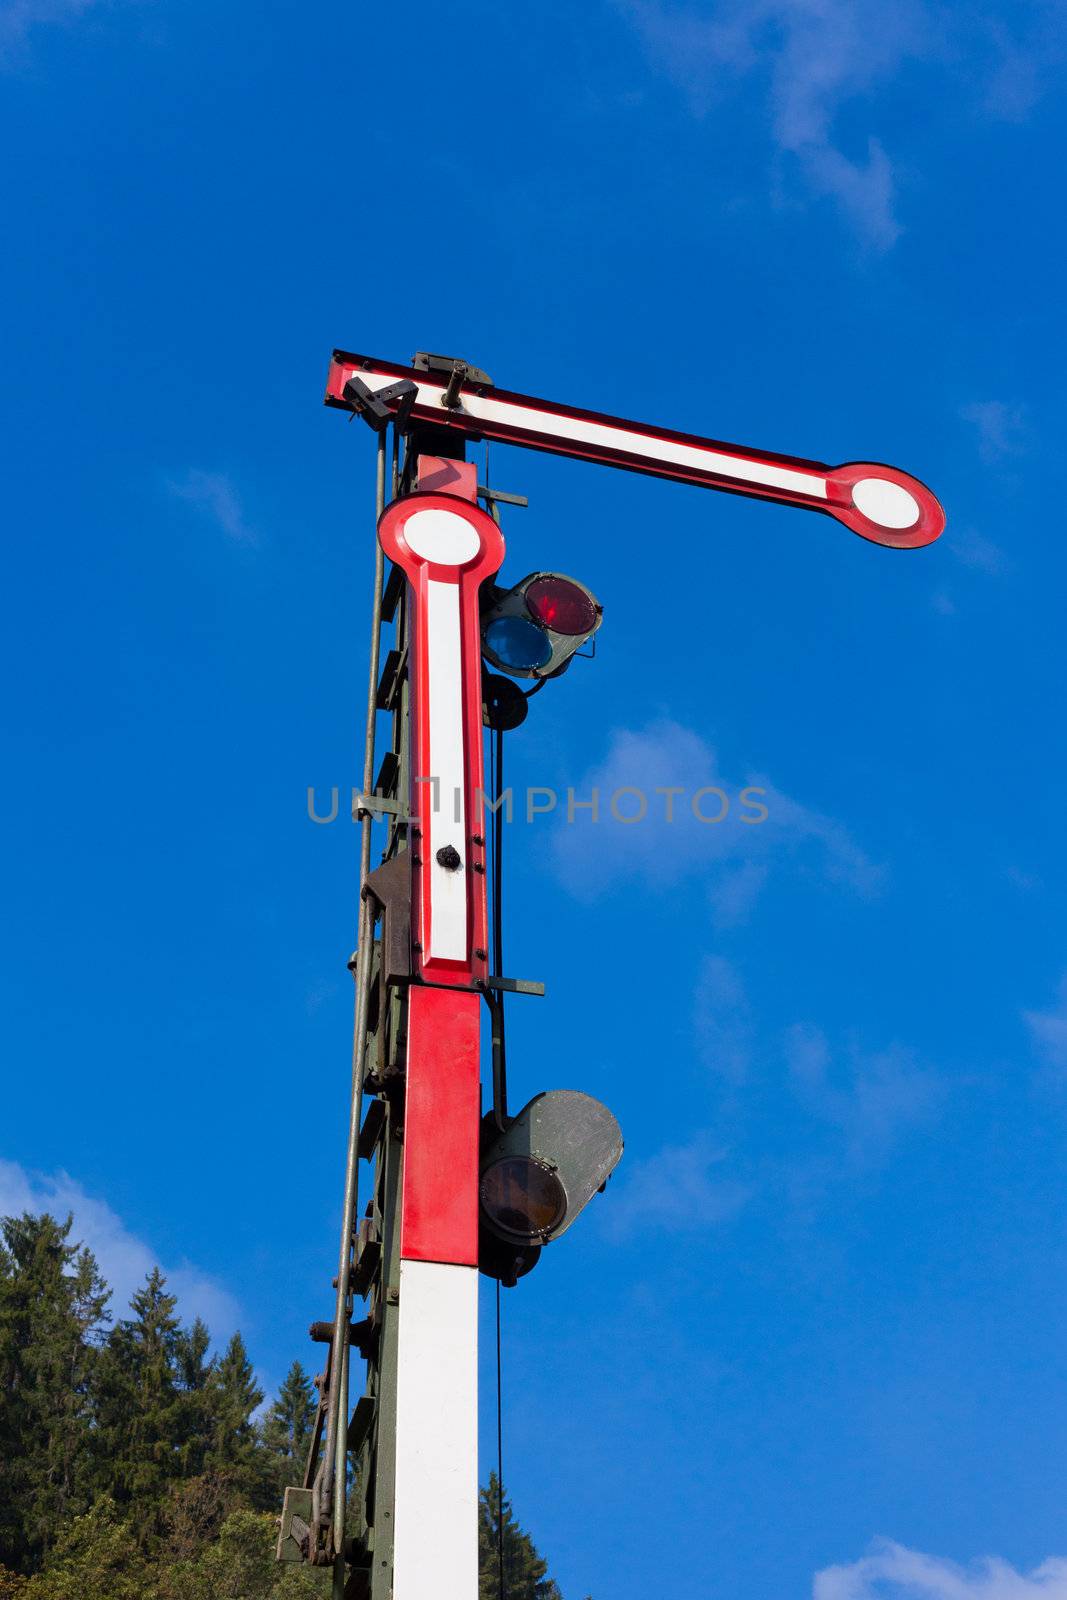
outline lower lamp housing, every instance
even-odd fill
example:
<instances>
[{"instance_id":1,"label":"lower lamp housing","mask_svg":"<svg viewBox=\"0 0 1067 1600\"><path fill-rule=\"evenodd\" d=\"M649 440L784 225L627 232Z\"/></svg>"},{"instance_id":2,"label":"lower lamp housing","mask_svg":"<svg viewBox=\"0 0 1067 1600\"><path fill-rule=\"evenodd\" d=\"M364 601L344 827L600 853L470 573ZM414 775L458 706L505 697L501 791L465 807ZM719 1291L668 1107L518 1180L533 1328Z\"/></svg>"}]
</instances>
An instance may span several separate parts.
<instances>
[{"instance_id":1,"label":"lower lamp housing","mask_svg":"<svg viewBox=\"0 0 1067 1600\"><path fill-rule=\"evenodd\" d=\"M593 1196L603 1188L623 1153L622 1133L612 1112L592 1097L578 1091L556 1090L537 1094L501 1131L492 1115L485 1118L479 1185L481 1271L510 1285L535 1266L542 1247L565 1233Z\"/></svg>"}]
</instances>

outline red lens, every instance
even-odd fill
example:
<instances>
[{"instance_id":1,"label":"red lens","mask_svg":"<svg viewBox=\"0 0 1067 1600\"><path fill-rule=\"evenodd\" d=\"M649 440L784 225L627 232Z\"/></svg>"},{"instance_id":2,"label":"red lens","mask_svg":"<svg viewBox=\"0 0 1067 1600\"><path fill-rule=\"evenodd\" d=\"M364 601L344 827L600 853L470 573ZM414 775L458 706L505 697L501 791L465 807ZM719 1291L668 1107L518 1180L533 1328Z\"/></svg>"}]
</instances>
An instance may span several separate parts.
<instances>
[{"instance_id":1,"label":"red lens","mask_svg":"<svg viewBox=\"0 0 1067 1600\"><path fill-rule=\"evenodd\" d=\"M597 618L596 607L591 598L575 584L561 577L547 576L533 581L525 591L526 605L532 616L544 626L564 635L576 636L587 633L594 628Z\"/></svg>"}]
</instances>

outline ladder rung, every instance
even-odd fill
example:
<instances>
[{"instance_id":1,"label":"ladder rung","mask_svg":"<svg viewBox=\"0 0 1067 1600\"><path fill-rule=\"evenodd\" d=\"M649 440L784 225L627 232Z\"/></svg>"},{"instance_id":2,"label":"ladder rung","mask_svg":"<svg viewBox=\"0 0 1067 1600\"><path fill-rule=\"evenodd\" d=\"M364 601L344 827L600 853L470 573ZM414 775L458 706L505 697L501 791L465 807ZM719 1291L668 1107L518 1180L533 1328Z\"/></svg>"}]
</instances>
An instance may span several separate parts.
<instances>
[{"instance_id":1,"label":"ladder rung","mask_svg":"<svg viewBox=\"0 0 1067 1600\"><path fill-rule=\"evenodd\" d=\"M399 770L399 760L395 752L389 751L384 755L378 775L375 781L374 788L377 793L388 798L394 797Z\"/></svg>"},{"instance_id":2,"label":"ladder rung","mask_svg":"<svg viewBox=\"0 0 1067 1600\"><path fill-rule=\"evenodd\" d=\"M399 676L399 671L402 661L402 652L398 649L391 649L388 653L380 678L376 695L376 705L379 710L386 711L392 709Z\"/></svg>"},{"instance_id":3,"label":"ladder rung","mask_svg":"<svg viewBox=\"0 0 1067 1600\"><path fill-rule=\"evenodd\" d=\"M375 1401L370 1395L363 1395L357 1402L349 1424L346 1441L348 1451L354 1453L360 1450L372 1427L376 1405Z\"/></svg>"},{"instance_id":4,"label":"ladder rung","mask_svg":"<svg viewBox=\"0 0 1067 1600\"><path fill-rule=\"evenodd\" d=\"M358 1154L361 1159L367 1160L371 1158L385 1122L385 1104L383 1100L376 1098L371 1102L361 1129L358 1142Z\"/></svg>"},{"instance_id":5,"label":"ladder rung","mask_svg":"<svg viewBox=\"0 0 1067 1600\"><path fill-rule=\"evenodd\" d=\"M405 574L399 566L393 565L383 593L382 608L382 619L386 622L392 622L394 618L405 580Z\"/></svg>"}]
</instances>

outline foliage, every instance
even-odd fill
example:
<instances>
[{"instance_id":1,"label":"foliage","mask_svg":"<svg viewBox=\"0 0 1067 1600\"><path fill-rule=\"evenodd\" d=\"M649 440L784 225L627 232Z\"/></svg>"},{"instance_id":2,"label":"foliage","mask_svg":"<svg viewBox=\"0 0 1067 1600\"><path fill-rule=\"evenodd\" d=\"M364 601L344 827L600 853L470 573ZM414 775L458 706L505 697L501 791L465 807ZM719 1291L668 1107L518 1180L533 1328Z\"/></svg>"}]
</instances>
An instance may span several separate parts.
<instances>
[{"instance_id":1,"label":"foliage","mask_svg":"<svg viewBox=\"0 0 1067 1600\"><path fill-rule=\"evenodd\" d=\"M326 1600L332 1587L328 1570L274 1562L282 1489L301 1481L317 1408L311 1381L295 1361L265 1416L259 1416L263 1395L239 1332L213 1357L210 1332L200 1319L185 1327L162 1274L154 1269L132 1297L128 1315L111 1321L108 1289L90 1252L71 1240L72 1219L25 1215L0 1221L0 1600ZM507 1498L503 1500L506 1600L562 1600L529 1535L518 1526ZM480 1600L498 1600L496 1478L481 1495L479 1522Z\"/></svg>"},{"instance_id":2,"label":"foliage","mask_svg":"<svg viewBox=\"0 0 1067 1600\"><path fill-rule=\"evenodd\" d=\"M278 1520L266 1514L243 1509L232 1513L221 1526L218 1535L195 1560L176 1563L160 1577L160 1600L221 1600L225 1597L238 1597L242 1600L270 1600L279 1574L273 1555Z\"/></svg>"},{"instance_id":3,"label":"foliage","mask_svg":"<svg viewBox=\"0 0 1067 1600\"><path fill-rule=\"evenodd\" d=\"M73 1519L61 1528L44 1570L30 1580L19 1600L142 1600L144 1593L144 1564L128 1524L120 1519L117 1507L110 1497L102 1496L86 1514Z\"/></svg>"},{"instance_id":4,"label":"foliage","mask_svg":"<svg viewBox=\"0 0 1067 1600\"><path fill-rule=\"evenodd\" d=\"M515 1519L510 1500L501 1490L496 1474L491 1472L488 1485L481 1490L479 1501L479 1600L500 1600L500 1537L503 1533L504 1600L562 1600L558 1586L547 1574L547 1562L538 1552L530 1535L523 1531Z\"/></svg>"},{"instance_id":5,"label":"foliage","mask_svg":"<svg viewBox=\"0 0 1067 1600\"><path fill-rule=\"evenodd\" d=\"M264 1422L262 1433L263 1442L272 1459L275 1477L275 1490L278 1497L287 1484L301 1482L312 1432L316 1410L311 1381L299 1362L294 1361Z\"/></svg>"},{"instance_id":6,"label":"foliage","mask_svg":"<svg viewBox=\"0 0 1067 1600\"><path fill-rule=\"evenodd\" d=\"M85 1508L87 1494L85 1445L90 1424L91 1392L98 1356L96 1337L104 1321L109 1295L90 1253L69 1242L72 1218L61 1223L51 1216L25 1216L3 1220L0 1273L0 1561L20 1572L31 1571L47 1553L53 1532L72 1511Z\"/></svg>"}]
</instances>

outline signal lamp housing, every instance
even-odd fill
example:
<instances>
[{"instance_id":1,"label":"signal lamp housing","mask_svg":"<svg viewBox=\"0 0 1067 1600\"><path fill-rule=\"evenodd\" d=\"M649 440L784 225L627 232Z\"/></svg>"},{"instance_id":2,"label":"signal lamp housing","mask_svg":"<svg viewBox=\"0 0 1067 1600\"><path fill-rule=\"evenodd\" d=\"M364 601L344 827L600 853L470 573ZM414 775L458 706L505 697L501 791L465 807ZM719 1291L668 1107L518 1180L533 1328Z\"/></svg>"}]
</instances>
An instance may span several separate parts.
<instances>
[{"instance_id":1,"label":"signal lamp housing","mask_svg":"<svg viewBox=\"0 0 1067 1600\"><path fill-rule=\"evenodd\" d=\"M587 587L561 573L534 572L508 591L488 584L483 591L482 633L483 653L492 666L515 677L543 679L560 674L583 644L597 632L602 620L602 608Z\"/></svg>"},{"instance_id":2,"label":"signal lamp housing","mask_svg":"<svg viewBox=\"0 0 1067 1600\"><path fill-rule=\"evenodd\" d=\"M482 681L483 724L493 730L506 731L515 729L525 721L529 711L527 695L511 678L492 673L484 673Z\"/></svg>"},{"instance_id":3,"label":"signal lamp housing","mask_svg":"<svg viewBox=\"0 0 1067 1600\"><path fill-rule=\"evenodd\" d=\"M479 1264L483 1272L509 1285L535 1265L542 1246L563 1235L599 1189L603 1188L622 1155L623 1139L615 1116L601 1103L582 1092L559 1090L538 1094L500 1132L492 1116L486 1117L479 1190L481 1236Z\"/></svg>"}]
</instances>

